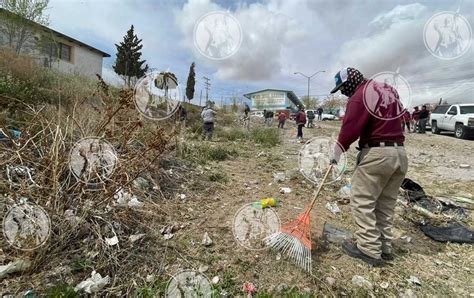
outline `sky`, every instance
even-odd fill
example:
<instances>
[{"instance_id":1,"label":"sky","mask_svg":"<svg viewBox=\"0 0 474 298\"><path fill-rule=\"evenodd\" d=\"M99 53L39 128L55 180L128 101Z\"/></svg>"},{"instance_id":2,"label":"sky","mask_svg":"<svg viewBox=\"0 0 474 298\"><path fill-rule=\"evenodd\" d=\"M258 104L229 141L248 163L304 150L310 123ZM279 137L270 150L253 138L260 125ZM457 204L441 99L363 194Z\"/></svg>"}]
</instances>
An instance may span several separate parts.
<instances>
[{"instance_id":1,"label":"sky","mask_svg":"<svg viewBox=\"0 0 474 298\"><path fill-rule=\"evenodd\" d=\"M210 97L218 103L222 98L227 103L232 96L241 96L246 93L269 88L292 90L300 97L307 94L307 79L294 72L300 72L307 75L320 71L311 81L310 95L324 99L334 86L334 76L341 68L349 66L358 68L368 79L382 73L396 73L404 79L410 90L411 106L424 103L437 102L441 96L448 103L474 101L474 46L470 43L472 39L472 29L463 41L467 52L461 56L451 60L441 59L432 55L425 45L425 26L435 14L448 11L458 11L467 25L474 26L474 0L395 1L391 0L279 0L243 1L216 0L50 0L48 11L51 28L84 42L110 54L110 58L104 59L103 76L110 83L120 82L112 70L116 52L115 44L120 42L133 23L137 36L143 40L143 58L152 69L175 72L184 92L190 64L196 62L196 87L194 103L199 103L201 89L204 98L204 76L211 79ZM241 44L237 51L228 58L219 60L210 59L202 54L195 45L195 27L201 18L212 11L226 12L235 18L240 26Z\"/></svg>"}]
</instances>

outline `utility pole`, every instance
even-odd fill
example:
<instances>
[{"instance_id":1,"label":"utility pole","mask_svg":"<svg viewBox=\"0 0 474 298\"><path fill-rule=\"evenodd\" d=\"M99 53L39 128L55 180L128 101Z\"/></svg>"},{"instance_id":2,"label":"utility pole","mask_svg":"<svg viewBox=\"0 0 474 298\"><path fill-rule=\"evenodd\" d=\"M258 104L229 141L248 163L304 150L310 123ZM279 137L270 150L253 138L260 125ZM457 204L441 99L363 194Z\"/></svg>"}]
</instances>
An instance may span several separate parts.
<instances>
[{"instance_id":1,"label":"utility pole","mask_svg":"<svg viewBox=\"0 0 474 298\"><path fill-rule=\"evenodd\" d=\"M307 78L307 99L309 103L310 101L310 97L309 99L310 93L310 82L311 78L315 76L317 74L321 72L325 72L325 70L321 70L314 73L313 75L309 76L306 75L300 72L296 72L293 74L299 74Z\"/></svg>"},{"instance_id":2,"label":"utility pole","mask_svg":"<svg viewBox=\"0 0 474 298\"><path fill-rule=\"evenodd\" d=\"M209 97L208 97L211 84L209 83L210 79L206 77L203 77L204 81L205 79L204 85L205 83L206 95L206 105L208 101L209 99Z\"/></svg>"}]
</instances>

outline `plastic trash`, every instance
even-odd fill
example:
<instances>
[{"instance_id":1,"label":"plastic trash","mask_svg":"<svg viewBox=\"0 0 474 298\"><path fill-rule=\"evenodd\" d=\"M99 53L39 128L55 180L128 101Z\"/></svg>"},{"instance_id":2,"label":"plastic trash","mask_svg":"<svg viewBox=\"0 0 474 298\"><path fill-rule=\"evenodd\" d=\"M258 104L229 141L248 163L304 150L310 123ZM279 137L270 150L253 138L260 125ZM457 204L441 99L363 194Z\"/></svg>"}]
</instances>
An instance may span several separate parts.
<instances>
[{"instance_id":1,"label":"plastic trash","mask_svg":"<svg viewBox=\"0 0 474 298\"><path fill-rule=\"evenodd\" d=\"M351 197L351 193L352 185L350 184L346 184L339 190L339 194L341 198L349 198Z\"/></svg>"},{"instance_id":2,"label":"plastic trash","mask_svg":"<svg viewBox=\"0 0 474 298\"><path fill-rule=\"evenodd\" d=\"M274 182L282 182L286 179L285 174L284 172L279 172L274 174Z\"/></svg>"},{"instance_id":3,"label":"plastic trash","mask_svg":"<svg viewBox=\"0 0 474 298\"><path fill-rule=\"evenodd\" d=\"M4 278L5 276L9 274L27 270L31 267L31 262L28 260L18 259L14 261L13 261L6 265L0 266L0 279Z\"/></svg>"},{"instance_id":4,"label":"plastic trash","mask_svg":"<svg viewBox=\"0 0 474 298\"><path fill-rule=\"evenodd\" d=\"M329 243L337 244L341 244L346 240L348 240L353 238L353 234L349 231L345 229L334 226L328 223L325 223L323 229L323 236L322 234L323 245L326 249L329 247Z\"/></svg>"},{"instance_id":5,"label":"plastic trash","mask_svg":"<svg viewBox=\"0 0 474 298\"><path fill-rule=\"evenodd\" d=\"M77 292L80 291L84 291L89 294L97 292L104 288L108 283L109 283L110 279L108 275L106 277L102 278L102 276L94 270L91 274L91 277L88 278L77 285L74 290Z\"/></svg>"},{"instance_id":6,"label":"plastic trash","mask_svg":"<svg viewBox=\"0 0 474 298\"><path fill-rule=\"evenodd\" d=\"M283 187L281 188L280 189L280 193L285 194L291 193L292 189L291 191L291 188L287 187Z\"/></svg>"},{"instance_id":7,"label":"plastic trash","mask_svg":"<svg viewBox=\"0 0 474 298\"><path fill-rule=\"evenodd\" d=\"M279 202L278 199L272 198L265 198L253 203L253 207L256 208L261 208L263 209L269 207L274 207L278 206Z\"/></svg>"},{"instance_id":8,"label":"plastic trash","mask_svg":"<svg viewBox=\"0 0 474 298\"><path fill-rule=\"evenodd\" d=\"M325 207L334 214L342 213L341 212L341 211L339 207L336 202L328 202Z\"/></svg>"},{"instance_id":9,"label":"plastic trash","mask_svg":"<svg viewBox=\"0 0 474 298\"><path fill-rule=\"evenodd\" d=\"M466 227L458 223L451 223L446 226L435 226L429 224L420 226L420 230L421 229L425 235L436 241L443 242L466 243L470 244L474 243L474 232Z\"/></svg>"}]
</instances>

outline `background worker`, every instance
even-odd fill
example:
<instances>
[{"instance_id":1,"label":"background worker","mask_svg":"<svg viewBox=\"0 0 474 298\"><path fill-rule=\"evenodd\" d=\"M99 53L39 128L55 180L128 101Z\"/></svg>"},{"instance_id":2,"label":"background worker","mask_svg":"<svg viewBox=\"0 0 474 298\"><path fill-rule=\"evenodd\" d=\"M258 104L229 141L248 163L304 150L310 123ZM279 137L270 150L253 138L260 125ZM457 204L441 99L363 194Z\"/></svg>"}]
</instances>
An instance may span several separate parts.
<instances>
[{"instance_id":1,"label":"background worker","mask_svg":"<svg viewBox=\"0 0 474 298\"><path fill-rule=\"evenodd\" d=\"M405 111L402 116L402 128L404 132L406 126L407 131L410 132L410 128L411 116L407 109Z\"/></svg>"},{"instance_id":2,"label":"background worker","mask_svg":"<svg viewBox=\"0 0 474 298\"><path fill-rule=\"evenodd\" d=\"M420 111L417 105L415 108L414 106L414 110L412 114L412 120L413 132L417 132L418 129L419 131L419 119Z\"/></svg>"},{"instance_id":3,"label":"background worker","mask_svg":"<svg viewBox=\"0 0 474 298\"><path fill-rule=\"evenodd\" d=\"M207 137L207 140L211 140L212 138L213 133L214 129L214 123L216 119L216 114L217 114L212 108L212 104L208 103L203 110L201 114L201 115L203 122L203 139L204 141Z\"/></svg>"},{"instance_id":4,"label":"background worker","mask_svg":"<svg viewBox=\"0 0 474 298\"><path fill-rule=\"evenodd\" d=\"M357 160L357 165L352 180L352 192L351 205L354 219L358 227L355 233L355 241L345 241L342 246L345 253L352 257L361 259L372 265L380 265L392 258L392 248L391 241L393 237L392 231L394 210L399 188L405 176L408 166L407 156L404 147L404 137L399 118L393 119L397 114L400 102L397 91L392 87L383 89L395 100L389 104L380 117L375 117L368 111L364 102L364 88L369 83L379 84L373 81L367 81L357 69L348 67L341 70L335 76L336 86L330 93L334 93L339 90L349 98L338 141L342 148L335 146L335 153L331 163L337 163L343 150L348 150L351 144L359 139L358 146L360 150ZM370 99L379 102L385 97L380 94ZM368 107L377 105L377 103L368 103Z\"/></svg>"},{"instance_id":5,"label":"background worker","mask_svg":"<svg viewBox=\"0 0 474 298\"><path fill-rule=\"evenodd\" d=\"M419 114L419 133L425 134L426 132L426 126L429 116L430 115L428 110L427 109L426 105L424 105L423 104L422 109Z\"/></svg>"},{"instance_id":6,"label":"background worker","mask_svg":"<svg viewBox=\"0 0 474 298\"><path fill-rule=\"evenodd\" d=\"M285 122L287 118L285 113L284 112L280 112L278 116L279 124L278 123L278 128L279 128L283 129L284 127Z\"/></svg>"},{"instance_id":7,"label":"background worker","mask_svg":"<svg viewBox=\"0 0 474 298\"><path fill-rule=\"evenodd\" d=\"M307 112L308 123L307 127L309 128L313 128L314 127L313 122L315 118L315 113L311 110Z\"/></svg>"},{"instance_id":8,"label":"background worker","mask_svg":"<svg viewBox=\"0 0 474 298\"><path fill-rule=\"evenodd\" d=\"M323 108L321 107L320 106L317 110L318 117L318 121L322 121Z\"/></svg>"},{"instance_id":9,"label":"background worker","mask_svg":"<svg viewBox=\"0 0 474 298\"><path fill-rule=\"evenodd\" d=\"M306 124L306 115L303 107L300 107L300 109L297 114L295 119L297 126L297 140L302 141L303 139L303 128Z\"/></svg>"}]
</instances>

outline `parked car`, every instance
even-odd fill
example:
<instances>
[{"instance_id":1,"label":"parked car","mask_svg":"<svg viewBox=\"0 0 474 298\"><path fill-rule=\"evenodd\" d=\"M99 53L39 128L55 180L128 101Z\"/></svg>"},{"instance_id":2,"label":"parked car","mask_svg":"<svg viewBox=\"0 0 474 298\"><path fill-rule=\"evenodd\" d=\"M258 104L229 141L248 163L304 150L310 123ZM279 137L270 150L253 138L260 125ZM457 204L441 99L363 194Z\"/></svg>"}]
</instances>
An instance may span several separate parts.
<instances>
[{"instance_id":1,"label":"parked car","mask_svg":"<svg viewBox=\"0 0 474 298\"><path fill-rule=\"evenodd\" d=\"M262 117L264 117L263 111L253 111L255 112L251 112L251 116L260 117L264 118Z\"/></svg>"},{"instance_id":2,"label":"parked car","mask_svg":"<svg viewBox=\"0 0 474 298\"><path fill-rule=\"evenodd\" d=\"M330 120L335 120L338 118L335 115L331 114L323 113L321 118L323 121ZM318 119L318 115L317 110L306 110L306 114L308 117L308 113L313 112L315 114L316 118L315 117L316 121Z\"/></svg>"},{"instance_id":3,"label":"parked car","mask_svg":"<svg viewBox=\"0 0 474 298\"><path fill-rule=\"evenodd\" d=\"M466 138L470 135L474 134L474 102L469 104L440 105L431 113L429 124L430 122L432 133L438 134L442 131L447 131L454 132L455 138Z\"/></svg>"}]
</instances>

